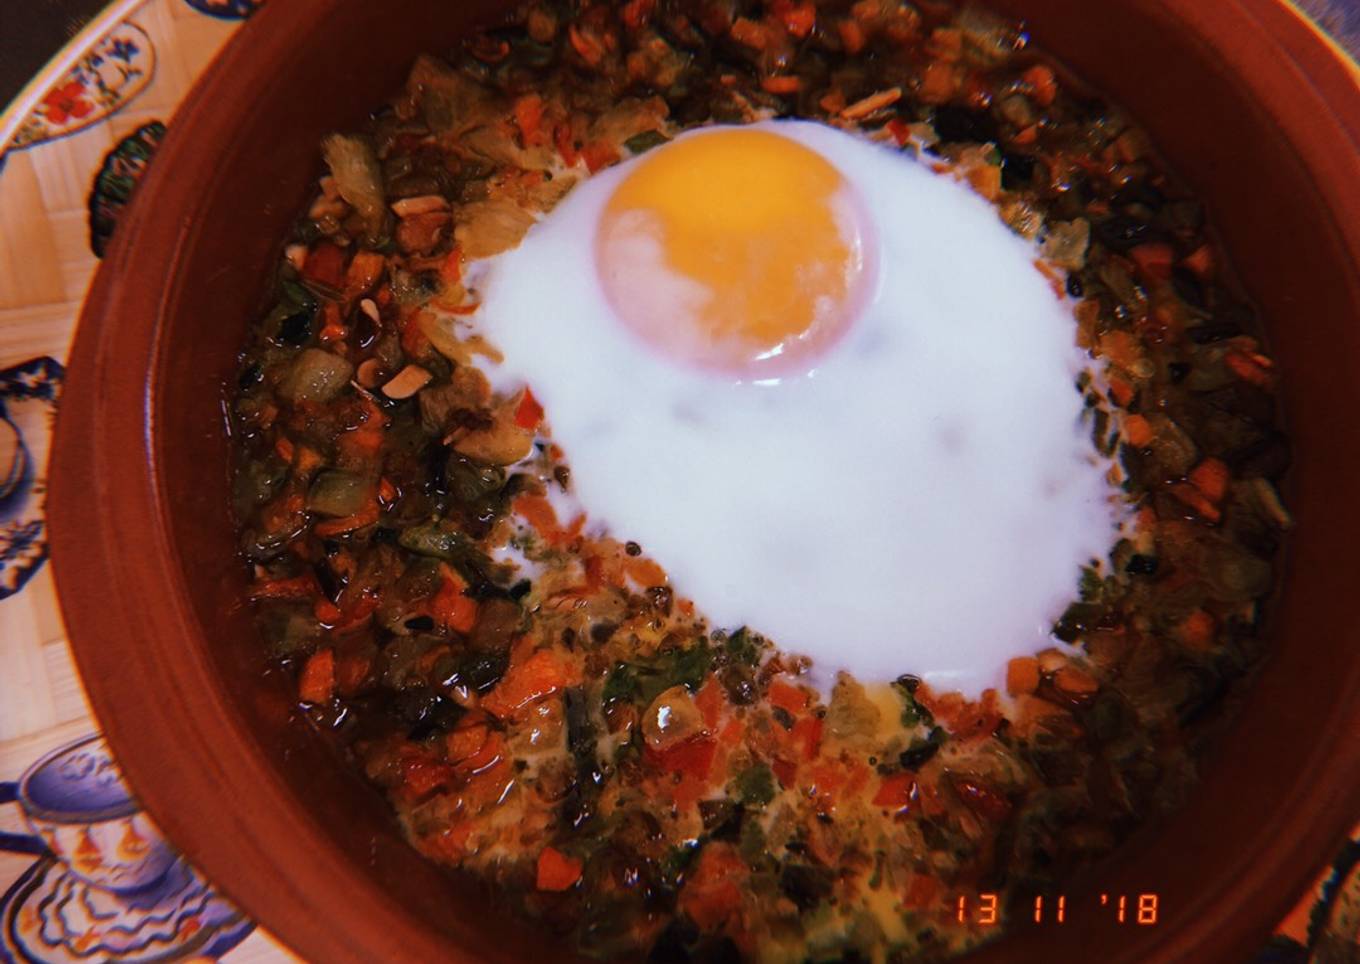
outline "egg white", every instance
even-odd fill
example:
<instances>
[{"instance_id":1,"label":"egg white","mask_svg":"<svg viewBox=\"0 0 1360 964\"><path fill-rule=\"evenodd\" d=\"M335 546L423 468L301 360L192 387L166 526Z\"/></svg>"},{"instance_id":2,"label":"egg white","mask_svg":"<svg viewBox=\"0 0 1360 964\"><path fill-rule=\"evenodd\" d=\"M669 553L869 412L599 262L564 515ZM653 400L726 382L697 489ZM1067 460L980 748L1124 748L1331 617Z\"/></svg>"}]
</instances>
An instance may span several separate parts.
<instances>
[{"instance_id":1,"label":"egg white","mask_svg":"<svg viewBox=\"0 0 1360 964\"><path fill-rule=\"evenodd\" d=\"M1080 423L1082 400L1073 383L1082 366L1071 312L1036 269L1037 247L1007 230L985 199L905 154L814 122L775 121L758 124L817 151L838 169L872 216L879 268L872 296L857 323L807 374L755 382L697 369L655 352L612 315L591 255L595 228L606 201L632 165L627 161L580 184L512 250L485 264L477 324L506 356L499 378L526 381L544 406L554 438L566 453L578 498L617 538L635 540L669 572L674 586L718 626L750 626L789 652L809 655L821 683L843 668L863 680L889 680L907 671L970 695L1001 683L1008 658L1052 645L1051 626L1074 596L1080 567L1108 553L1120 514L1106 472Z\"/></svg>"}]
</instances>

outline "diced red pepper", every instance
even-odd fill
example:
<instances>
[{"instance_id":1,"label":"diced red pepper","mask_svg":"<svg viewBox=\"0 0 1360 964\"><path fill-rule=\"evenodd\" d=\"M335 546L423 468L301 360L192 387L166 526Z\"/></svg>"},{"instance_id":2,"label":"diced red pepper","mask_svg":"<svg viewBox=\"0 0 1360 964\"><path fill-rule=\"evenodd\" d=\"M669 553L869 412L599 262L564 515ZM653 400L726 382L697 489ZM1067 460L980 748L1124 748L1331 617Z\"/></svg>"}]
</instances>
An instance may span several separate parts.
<instances>
[{"instance_id":1,"label":"diced red pepper","mask_svg":"<svg viewBox=\"0 0 1360 964\"><path fill-rule=\"evenodd\" d=\"M571 888L580 880L583 869L583 861L563 853L549 845L542 850L538 858L536 872L536 888L542 891L559 892Z\"/></svg>"},{"instance_id":2,"label":"diced red pepper","mask_svg":"<svg viewBox=\"0 0 1360 964\"><path fill-rule=\"evenodd\" d=\"M659 768L668 772L679 773L703 780L708 778L717 747L715 740L703 736L691 738L662 752L648 751L648 756Z\"/></svg>"},{"instance_id":3,"label":"diced red pepper","mask_svg":"<svg viewBox=\"0 0 1360 964\"><path fill-rule=\"evenodd\" d=\"M1004 820L1011 812L1011 804L1006 798L990 787L979 781L964 777L953 775L950 780L954 790L964 804L977 815L985 819L997 822Z\"/></svg>"},{"instance_id":4,"label":"diced red pepper","mask_svg":"<svg viewBox=\"0 0 1360 964\"><path fill-rule=\"evenodd\" d=\"M1215 458L1206 458L1193 468L1187 477L1190 482L1213 503L1220 503L1226 495L1230 479L1230 472L1226 464Z\"/></svg>"},{"instance_id":5,"label":"diced red pepper","mask_svg":"<svg viewBox=\"0 0 1360 964\"><path fill-rule=\"evenodd\" d=\"M794 785L797 775L797 764L780 758L775 758L770 761L771 768L783 788L787 788Z\"/></svg>"},{"instance_id":6,"label":"diced red pepper","mask_svg":"<svg viewBox=\"0 0 1360 964\"><path fill-rule=\"evenodd\" d=\"M556 125L554 132L554 143L565 165L569 167L574 167L581 156L574 141L570 124L565 121Z\"/></svg>"},{"instance_id":7,"label":"diced red pepper","mask_svg":"<svg viewBox=\"0 0 1360 964\"><path fill-rule=\"evenodd\" d=\"M824 723L822 719L814 715L808 715L799 718L792 729L791 734L794 743L801 747L803 759L810 761L816 758L819 752L823 734Z\"/></svg>"},{"instance_id":8,"label":"diced red pepper","mask_svg":"<svg viewBox=\"0 0 1360 964\"><path fill-rule=\"evenodd\" d=\"M718 682L716 675L711 675L695 696L694 701L695 705L700 711L705 723L705 727L711 732L715 729L724 700L721 686Z\"/></svg>"},{"instance_id":9,"label":"diced red pepper","mask_svg":"<svg viewBox=\"0 0 1360 964\"><path fill-rule=\"evenodd\" d=\"M465 595L466 585L447 566L443 566L443 578L439 589L431 600L431 614L438 624L448 629L461 633L470 632L476 621L478 606L476 601Z\"/></svg>"},{"instance_id":10,"label":"diced red pepper","mask_svg":"<svg viewBox=\"0 0 1360 964\"><path fill-rule=\"evenodd\" d=\"M803 689L777 677L770 684L768 690L768 698L772 704L785 710L791 714L796 715L806 709L808 702L808 695Z\"/></svg>"},{"instance_id":11,"label":"diced red pepper","mask_svg":"<svg viewBox=\"0 0 1360 964\"><path fill-rule=\"evenodd\" d=\"M346 269L346 255L343 248L328 242L322 242L309 252L302 272L304 279L334 289L340 289L344 285Z\"/></svg>"},{"instance_id":12,"label":"diced red pepper","mask_svg":"<svg viewBox=\"0 0 1360 964\"><path fill-rule=\"evenodd\" d=\"M372 501L369 505L350 516L341 518L327 520L316 524L313 529L315 534L322 537L331 536L356 530L377 522L379 517L379 507L376 501ZM354 436L359 433L349 433Z\"/></svg>"},{"instance_id":13,"label":"diced red pepper","mask_svg":"<svg viewBox=\"0 0 1360 964\"><path fill-rule=\"evenodd\" d=\"M527 386L523 391L520 403L516 410L514 421L517 427L524 429L532 429L537 427L543 416L543 409Z\"/></svg>"},{"instance_id":14,"label":"diced red pepper","mask_svg":"<svg viewBox=\"0 0 1360 964\"><path fill-rule=\"evenodd\" d=\"M894 810L901 810L908 807L916 794L916 781L913 773L906 771L889 774L882 781L872 801L873 805Z\"/></svg>"},{"instance_id":15,"label":"diced red pepper","mask_svg":"<svg viewBox=\"0 0 1360 964\"><path fill-rule=\"evenodd\" d=\"M794 94L801 90L802 82L799 77L791 75L774 75L761 78L761 87L767 92L780 95Z\"/></svg>"},{"instance_id":16,"label":"diced red pepper","mask_svg":"<svg viewBox=\"0 0 1360 964\"><path fill-rule=\"evenodd\" d=\"M542 99L536 92L520 96L514 103L513 112L524 147L531 147L544 143L546 139L541 127L544 104Z\"/></svg>"},{"instance_id":17,"label":"diced red pepper","mask_svg":"<svg viewBox=\"0 0 1360 964\"><path fill-rule=\"evenodd\" d=\"M774 9L778 17L790 34L800 39L807 37L816 26L816 8L812 2L795 3L785 2L775 2Z\"/></svg>"},{"instance_id":18,"label":"diced red pepper","mask_svg":"<svg viewBox=\"0 0 1360 964\"><path fill-rule=\"evenodd\" d=\"M1154 280L1166 280L1170 278L1175 255L1171 245L1161 242L1150 242L1135 247L1129 252L1129 256L1145 276Z\"/></svg>"},{"instance_id":19,"label":"diced red pepper","mask_svg":"<svg viewBox=\"0 0 1360 964\"><path fill-rule=\"evenodd\" d=\"M1212 248L1207 243L1202 245L1184 259L1181 264L1202 280L1208 279L1214 272L1214 260Z\"/></svg>"},{"instance_id":20,"label":"diced red pepper","mask_svg":"<svg viewBox=\"0 0 1360 964\"><path fill-rule=\"evenodd\" d=\"M336 685L339 692L344 695L351 695L359 689L367 678L372 662L372 657L365 653L351 653L340 657L336 663Z\"/></svg>"},{"instance_id":21,"label":"diced red pepper","mask_svg":"<svg viewBox=\"0 0 1360 964\"><path fill-rule=\"evenodd\" d=\"M319 650L310 656L302 671L299 682L299 697L302 701L310 703L325 703L333 696L335 685L335 656L333 650L327 648Z\"/></svg>"},{"instance_id":22,"label":"diced red pepper","mask_svg":"<svg viewBox=\"0 0 1360 964\"><path fill-rule=\"evenodd\" d=\"M656 0L630 0L622 6L620 12L621 20L629 30L636 31L649 20L656 6Z\"/></svg>"},{"instance_id":23,"label":"diced red pepper","mask_svg":"<svg viewBox=\"0 0 1360 964\"><path fill-rule=\"evenodd\" d=\"M1033 99L1041 106L1050 106L1056 98L1058 90L1055 76L1050 68L1041 63L1030 68L1023 74L1022 79L1031 87Z\"/></svg>"},{"instance_id":24,"label":"diced red pepper","mask_svg":"<svg viewBox=\"0 0 1360 964\"><path fill-rule=\"evenodd\" d=\"M864 30L857 20L847 18L837 22L837 29L844 49L847 54L853 56L861 52L865 47L867 40Z\"/></svg>"},{"instance_id":25,"label":"diced red pepper","mask_svg":"<svg viewBox=\"0 0 1360 964\"><path fill-rule=\"evenodd\" d=\"M256 582L249 590L249 595L252 600L269 599L308 599L318 591L315 577L310 573L305 573L297 577Z\"/></svg>"},{"instance_id":26,"label":"diced red pepper","mask_svg":"<svg viewBox=\"0 0 1360 964\"><path fill-rule=\"evenodd\" d=\"M584 160L589 171L593 174L619 160L621 156L615 146L603 141L597 141L586 144L581 151L581 156Z\"/></svg>"},{"instance_id":27,"label":"diced red pepper","mask_svg":"<svg viewBox=\"0 0 1360 964\"><path fill-rule=\"evenodd\" d=\"M518 664L513 661L505 676L481 701L481 707L498 717L504 718L512 715L531 703L557 692L568 684L567 674L558 657L550 650L540 649Z\"/></svg>"}]
</instances>

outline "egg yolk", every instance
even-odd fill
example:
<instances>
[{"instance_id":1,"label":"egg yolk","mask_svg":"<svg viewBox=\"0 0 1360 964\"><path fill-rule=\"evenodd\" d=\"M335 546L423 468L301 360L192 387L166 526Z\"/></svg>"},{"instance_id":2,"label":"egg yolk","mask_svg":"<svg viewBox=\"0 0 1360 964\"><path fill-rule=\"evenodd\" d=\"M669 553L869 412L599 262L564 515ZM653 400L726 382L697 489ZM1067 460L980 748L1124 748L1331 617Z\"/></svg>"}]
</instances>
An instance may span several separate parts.
<instances>
[{"instance_id":1,"label":"egg yolk","mask_svg":"<svg viewBox=\"0 0 1360 964\"><path fill-rule=\"evenodd\" d=\"M866 216L849 184L826 158L792 139L764 130L717 128L680 139L646 154L617 186L602 212L595 248L596 262L608 300L623 322L658 349L687 362L753 378L808 371L835 340L847 330L866 300L870 279Z\"/></svg>"}]
</instances>

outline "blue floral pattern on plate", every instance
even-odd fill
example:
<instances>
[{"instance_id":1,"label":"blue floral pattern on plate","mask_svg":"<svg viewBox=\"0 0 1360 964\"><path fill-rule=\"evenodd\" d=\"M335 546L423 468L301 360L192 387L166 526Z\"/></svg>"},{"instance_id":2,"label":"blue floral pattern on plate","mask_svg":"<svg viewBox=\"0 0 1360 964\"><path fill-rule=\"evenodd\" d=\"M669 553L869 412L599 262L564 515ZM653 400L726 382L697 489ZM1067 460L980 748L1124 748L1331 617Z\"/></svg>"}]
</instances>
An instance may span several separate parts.
<instances>
[{"instance_id":1,"label":"blue floral pattern on plate","mask_svg":"<svg viewBox=\"0 0 1360 964\"><path fill-rule=\"evenodd\" d=\"M184 0L193 8L211 16L227 19L243 19L248 17L263 4L263 0Z\"/></svg>"},{"instance_id":2,"label":"blue floral pattern on plate","mask_svg":"<svg viewBox=\"0 0 1360 964\"><path fill-rule=\"evenodd\" d=\"M47 559L45 519L46 467L48 446L64 373L63 365L48 357L40 357L0 371L0 600L18 592Z\"/></svg>"}]
</instances>

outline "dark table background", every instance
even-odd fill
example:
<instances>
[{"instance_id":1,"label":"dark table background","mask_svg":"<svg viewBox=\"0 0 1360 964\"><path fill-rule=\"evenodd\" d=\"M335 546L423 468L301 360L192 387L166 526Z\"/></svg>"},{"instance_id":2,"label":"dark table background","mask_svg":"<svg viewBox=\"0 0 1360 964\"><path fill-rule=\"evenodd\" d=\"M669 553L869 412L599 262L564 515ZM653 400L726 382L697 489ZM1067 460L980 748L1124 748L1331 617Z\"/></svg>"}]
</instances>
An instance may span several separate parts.
<instances>
[{"instance_id":1,"label":"dark table background","mask_svg":"<svg viewBox=\"0 0 1360 964\"><path fill-rule=\"evenodd\" d=\"M53 55L105 5L106 0L0 0L0 108L4 107Z\"/></svg>"}]
</instances>

